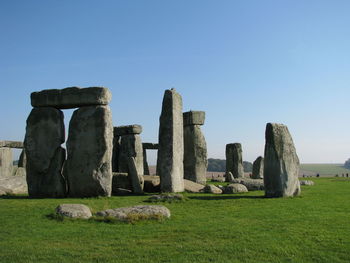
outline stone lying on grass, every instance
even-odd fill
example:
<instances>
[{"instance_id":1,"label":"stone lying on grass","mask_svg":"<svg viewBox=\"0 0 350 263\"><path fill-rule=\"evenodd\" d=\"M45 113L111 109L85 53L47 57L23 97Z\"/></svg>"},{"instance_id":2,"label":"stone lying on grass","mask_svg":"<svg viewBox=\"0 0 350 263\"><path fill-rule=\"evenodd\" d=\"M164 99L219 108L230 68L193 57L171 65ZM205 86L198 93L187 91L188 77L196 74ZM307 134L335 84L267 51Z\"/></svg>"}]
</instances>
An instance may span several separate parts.
<instances>
[{"instance_id":1,"label":"stone lying on grass","mask_svg":"<svg viewBox=\"0 0 350 263\"><path fill-rule=\"evenodd\" d=\"M0 196L4 196L7 195L6 189L5 189L1 187L0 188Z\"/></svg>"},{"instance_id":2,"label":"stone lying on grass","mask_svg":"<svg viewBox=\"0 0 350 263\"><path fill-rule=\"evenodd\" d=\"M104 217L112 217L119 220L124 221L133 221L143 219L157 219L170 218L171 214L169 209L164 206L158 205L138 205L138 206L118 208L114 209L110 209L102 211L96 213L97 216Z\"/></svg>"},{"instance_id":3,"label":"stone lying on grass","mask_svg":"<svg viewBox=\"0 0 350 263\"><path fill-rule=\"evenodd\" d=\"M121 196L124 195L128 195L132 194L132 191L128 189L118 188L114 189L113 190L113 195Z\"/></svg>"},{"instance_id":4,"label":"stone lying on grass","mask_svg":"<svg viewBox=\"0 0 350 263\"><path fill-rule=\"evenodd\" d=\"M181 194L162 194L158 195L153 195L146 200L148 202L165 202L180 201L184 201L185 199L185 197Z\"/></svg>"},{"instance_id":5,"label":"stone lying on grass","mask_svg":"<svg viewBox=\"0 0 350 263\"><path fill-rule=\"evenodd\" d=\"M211 181L214 182L225 182L225 177L214 177L216 178L212 178Z\"/></svg>"},{"instance_id":6,"label":"stone lying on grass","mask_svg":"<svg viewBox=\"0 0 350 263\"><path fill-rule=\"evenodd\" d=\"M310 186L314 185L314 182L309 180L300 180L300 185L305 185Z\"/></svg>"},{"instance_id":7,"label":"stone lying on grass","mask_svg":"<svg viewBox=\"0 0 350 263\"><path fill-rule=\"evenodd\" d=\"M242 184L235 183L233 184L229 184L229 185L225 187L224 192L226 194L230 194L241 193L248 192L248 191L247 187Z\"/></svg>"},{"instance_id":8,"label":"stone lying on grass","mask_svg":"<svg viewBox=\"0 0 350 263\"><path fill-rule=\"evenodd\" d=\"M205 193L221 194L223 191L218 187L214 185L209 184L205 186L202 191Z\"/></svg>"},{"instance_id":9,"label":"stone lying on grass","mask_svg":"<svg viewBox=\"0 0 350 263\"><path fill-rule=\"evenodd\" d=\"M242 185L246 186L249 191L262 190L264 190L264 183L263 179L259 179L241 178L237 178L239 179L235 179L231 182L233 183L244 184Z\"/></svg>"},{"instance_id":10,"label":"stone lying on grass","mask_svg":"<svg viewBox=\"0 0 350 263\"><path fill-rule=\"evenodd\" d=\"M11 176L7 177L0 177L0 184L1 190L7 194L28 194L28 189L26 179L26 177L22 176Z\"/></svg>"},{"instance_id":11,"label":"stone lying on grass","mask_svg":"<svg viewBox=\"0 0 350 263\"><path fill-rule=\"evenodd\" d=\"M204 186L204 185L196 183L186 179L184 179L184 184L185 190L186 192L195 193L199 193L203 190Z\"/></svg>"},{"instance_id":12,"label":"stone lying on grass","mask_svg":"<svg viewBox=\"0 0 350 263\"><path fill-rule=\"evenodd\" d=\"M56 213L64 217L75 218L89 219L92 215L90 208L85 205L79 204L60 204L56 209Z\"/></svg>"}]
</instances>

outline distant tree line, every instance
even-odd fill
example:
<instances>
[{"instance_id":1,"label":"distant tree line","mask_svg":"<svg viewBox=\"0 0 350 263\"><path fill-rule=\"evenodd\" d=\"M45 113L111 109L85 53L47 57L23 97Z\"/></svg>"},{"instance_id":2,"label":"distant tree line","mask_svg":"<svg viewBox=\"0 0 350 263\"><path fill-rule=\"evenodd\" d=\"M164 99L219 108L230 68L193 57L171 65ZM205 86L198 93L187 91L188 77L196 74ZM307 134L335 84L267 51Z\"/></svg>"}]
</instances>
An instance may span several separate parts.
<instances>
[{"instance_id":1,"label":"distant tree line","mask_svg":"<svg viewBox=\"0 0 350 263\"><path fill-rule=\"evenodd\" d=\"M350 158L345 162L344 166L345 168L350 169Z\"/></svg>"},{"instance_id":2,"label":"distant tree line","mask_svg":"<svg viewBox=\"0 0 350 263\"><path fill-rule=\"evenodd\" d=\"M226 170L226 160L209 158L208 161L208 166L207 170L211 172L225 172ZM252 163L245 161L243 161L243 163L244 171L248 173L248 172L252 172Z\"/></svg>"}]
</instances>

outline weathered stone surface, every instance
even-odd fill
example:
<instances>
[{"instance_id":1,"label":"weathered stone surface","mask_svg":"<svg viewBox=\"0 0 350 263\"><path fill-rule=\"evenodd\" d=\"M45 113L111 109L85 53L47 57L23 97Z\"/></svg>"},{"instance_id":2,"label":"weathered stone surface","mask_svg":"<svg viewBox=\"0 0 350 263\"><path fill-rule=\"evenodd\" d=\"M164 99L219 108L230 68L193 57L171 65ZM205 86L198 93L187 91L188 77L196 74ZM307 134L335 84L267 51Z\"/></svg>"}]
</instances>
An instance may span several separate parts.
<instances>
[{"instance_id":1,"label":"weathered stone surface","mask_svg":"<svg viewBox=\"0 0 350 263\"><path fill-rule=\"evenodd\" d=\"M164 206L158 205L137 205L139 206L127 207L112 209L110 209L98 212L95 214L98 216L107 217L105 216L114 217L122 221L126 220L129 218L128 217L137 215L140 216L144 216L145 218L155 216L161 216L165 218L170 218L171 214L169 209Z\"/></svg>"},{"instance_id":2,"label":"weathered stone surface","mask_svg":"<svg viewBox=\"0 0 350 263\"><path fill-rule=\"evenodd\" d=\"M5 177L10 176L12 175L13 165L13 156L12 149L8 147L1 147L0 150L0 177Z\"/></svg>"},{"instance_id":3,"label":"weathered stone surface","mask_svg":"<svg viewBox=\"0 0 350 263\"><path fill-rule=\"evenodd\" d=\"M26 168L26 163L27 161L26 156L24 148L21 152L18 163L18 167L21 167Z\"/></svg>"},{"instance_id":4,"label":"weathered stone surface","mask_svg":"<svg viewBox=\"0 0 350 263\"><path fill-rule=\"evenodd\" d=\"M184 126L184 178L198 183L205 184L206 182L206 173L208 161L207 160L207 147L204 135L203 134L199 125L190 125L188 126Z\"/></svg>"},{"instance_id":5,"label":"weathered stone surface","mask_svg":"<svg viewBox=\"0 0 350 263\"><path fill-rule=\"evenodd\" d=\"M112 193L113 195L122 196L127 195L131 195L132 193L132 191L128 189L118 188L114 189L113 188Z\"/></svg>"},{"instance_id":6,"label":"weathered stone surface","mask_svg":"<svg viewBox=\"0 0 350 263\"><path fill-rule=\"evenodd\" d=\"M143 147L143 149L158 150L159 146L159 144L155 143L142 143Z\"/></svg>"},{"instance_id":7,"label":"weathered stone surface","mask_svg":"<svg viewBox=\"0 0 350 263\"><path fill-rule=\"evenodd\" d=\"M26 174L26 169L22 167L18 167L14 172L14 176L24 176L25 178Z\"/></svg>"},{"instance_id":8,"label":"weathered stone surface","mask_svg":"<svg viewBox=\"0 0 350 263\"><path fill-rule=\"evenodd\" d=\"M253 162L253 164L252 179L263 179L264 163L264 158L260 156Z\"/></svg>"},{"instance_id":9,"label":"weathered stone surface","mask_svg":"<svg viewBox=\"0 0 350 263\"><path fill-rule=\"evenodd\" d=\"M310 180L300 180L300 185L305 185L310 186L314 185L314 182Z\"/></svg>"},{"instance_id":10,"label":"weathered stone surface","mask_svg":"<svg viewBox=\"0 0 350 263\"><path fill-rule=\"evenodd\" d=\"M115 128L114 131L113 143L112 158L112 171L115 172L119 172L119 158L120 148L121 136L116 135Z\"/></svg>"},{"instance_id":11,"label":"weathered stone surface","mask_svg":"<svg viewBox=\"0 0 350 263\"><path fill-rule=\"evenodd\" d=\"M214 182L225 182L225 177L217 176L219 177L212 178L211 181Z\"/></svg>"},{"instance_id":12,"label":"weathered stone surface","mask_svg":"<svg viewBox=\"0 0 350 263\"><path fill-rule=\"evenodd\" d=\"M184 189L186 192L195 193L199 193L204 189L204 185L203 184L199 184L189 180L185 179L184 180Z\"/></svg>"},{"instance_id":13,"label":"weathered stone surface","mask_svg":"<svg viewBox=\"0 0 350 263\"><path fill-rule=\"evenodd\" d=\"M230 172L226 172L225 175L225 181L228 182L233 182L234 178L235 179L232 173Z\"/></svg>"},{"instance_id":14,"label":"weathered stone surface","mask_svg":"<svg viewBox=\"0 0 350 263\"><path fill-rule=\"evenodd\" d=\"M7 194L28 194L28 190L26 178L23 176L10 176L8 177L1 177L0 180L0 186L1 190L5 192Z\"/></svg>"},{"instance_id":15,"label":"weathered stone surface","mask_svg":"<svg viewBox=\"0 0 350 263\"><path fill-rule=\"evenodd\" d=\"M236 183L245 185L249 191L262 190L264 190L264 183L263 179L258 179L242 178L232 179L232 183Z\"/></svg>"},{"instance_id":16,"label":"weathered stone surface","mask_svg":"<svg viewBox=\"0 0 350 263\"><path fill-rule=\"evenodd\" d=\"M244 177L244 172L242 154L242 147L240 143L234 143L230 144L226 144L226 174L228 174L228 172L231 172L234 178L240 178Z\"/></svg>"},{"instance_id":17,"label":"weathered stone surface","mask_svg":"<svg viewBox=\"0 0 350 263\"><path fill-rule=\"evenodd\" d=\"M138 134L142 133L142 126L137 124L133 124L133 125L120 126L114 127L114 133L116 136L120 136L129 135Z\"/></svg>"},{"instance_id":18,"label":"weathered stone surface","mask_svg":"<svg viewBox=\"0 0 350 263\"><path fill-rule=\"evenodd\" d=\"M230 184L224 188L224 193L226 194L230 194L241 193L248 192L248 191L247 187L242 184L241 184L233 183L235 184Z\"/></svg>"},{"instance_id":19,"label":"weathered stone surface","mask_svg":"<svg viewBox=\"0 0 350 263\"><path fill-rule=\"evenodd\" d=\"M72 218L76 218L89 219L92 215L90 208L85 205L81 204L60 204L56 209L56 213L62 216Z\"/></svg>"},{"instance_id":20,"label":"weathered stone surface","mask_svg":"<svg viewBox=\"0 0 350 263\"><path fill-rule=\"evenodd\" d=\"M34 197L64 197L66 194L66 183L64 178L62 175L62 168L65 157L65 150L60 146L64 141L65 130L64 132L63 112L54 108L44 107L42 108L33 108L27 120L26 132L24 144L27 159L26 166L26 171L29 196Z\"/></svg>"},{"instance_id":21,"label":"weathered stone surface","mask_svg":"<svg viewBox=\"0 0 350 263\"><path fill-rule=\"evenodd\" d=\"M1 188L1 185L0 188L0 196L4 196L7 195L6 191Z\"/></svg>"},{"instance_id":22,"label":"weathered stone surface","mask_svg":"<svg viewBox=\"0 0 350 263\"><path fill-rule=\"evenodd\" d=\"M183 118L184 126L191 125L203 125L205 121L205 112L203 111L191 111L183 113Z\"/></svg>"},{"instance_id":23,"label":"weathered stone surface","mask_svg":"<svg viewBox=\"0 0 350 263\"><path fill-rule=\"evenodd\" d=\"M114 173L113 171L112 186L112 192L114 195L117 188L118 190L118 188L131 190L132 188L132 186L130 178L128 174L129 173Z\"/></svg>"},{"instance_id":24,"label":"weathered stone surface","mask_svg":"<svg viewBox=\"0 0 350 263\"><path fill-rule=\"evenodd\" d=\"M164 96L162 106L162 112L160 117L159 138L159 146L157 162L157 173L161 179L161 191L166 192L180 192L184 191L184 183L183 179L184 177L183 160L184 156L183 127L182 102L181 95L177 93L175 89L166 90Z\"/></svg>"},{"instance_id":25,"label":"weathered stone surface","mask_svg":"<svg viewBox=\"0 0 350 263\"><path fill-rule=\"evenodd\" d=\"M22 141L0 141L0 147L4 147L13 148L23 149L24 148L23 143Z\"/></svg>"},{"instance_id":26,"label":"weathered stone surface","mask_svg":"<svg viewBox=\"0 0 350 263\"><path fill-rule=\"evenodd\" d=\"M68 196L76 197L111 196L112 183L112 159L113 129L111 112L109 106L91 106L80 108L74 112L69 125L69 133L67 143L67 151L68 155L64 169L64 173L68 181Z\"/></svg>"},{"instance_id":27,"label":"weathered stone surface","mask_svg":"<svg viewBox=\"0 0 350 263\"><path fill-rule=\"evenodd\" d=\"M107 105L111 101L112 95L108 88L100 87L78 88L80 87L71 87L63 89L53 89L43 90L39 92L33 92L31 95L31 105L34 107L52 107L60 109L77 108L77 107L97 105Z\"/></svg>"},{"instance_id":28,"label":"weathered stone surface","mask_svg":"<svg viewBox=\"0 0 350 263\"><path fill-rule=\"evenodd\" d=\"M220 188L214 185L208 184L204 187L203 192L207 193L220 194L223 192Z\"/></svg>"},{"instance_id":29,"label":"weathered stone surface","mask_svg":"<svg viewBox=\"0 0 350 263\"><path fill-rule=\"evenodd\" d=\"M160 192L160 180L159 176L148 176L150 175L142 177L144 178L144 191L149 193Z\"/></svg>"},{"instance_id":30,"label":"weathered stone surface","mask_svg":"<svg viewBox=\"0 0 350 263\"><path fill-rule=\"evenodd\" d=\"M300 184L298 179L299 167L299 161L292 138L287 127L282 124L268 123L266 127L265 137L266 139L264 159L264 175L265 193L266 197L286 197L295 196L300 194Z\"/></svg>"},{"instance_id":31,"label":"weathered stone surface","mask_svg":"<svg viewBox=\"0 0 350 263\"><path fill-rule=\"evenodd\" d=\"M128 173L132 184L134 193L143 193L143 174L144 170L143 161L143 149L142 145L141 138L138 134L131 134L129 135L125 135L121 136L119 151L119 162L118 160L119 171L122 172Z\"/></svg>"}]
</instances>

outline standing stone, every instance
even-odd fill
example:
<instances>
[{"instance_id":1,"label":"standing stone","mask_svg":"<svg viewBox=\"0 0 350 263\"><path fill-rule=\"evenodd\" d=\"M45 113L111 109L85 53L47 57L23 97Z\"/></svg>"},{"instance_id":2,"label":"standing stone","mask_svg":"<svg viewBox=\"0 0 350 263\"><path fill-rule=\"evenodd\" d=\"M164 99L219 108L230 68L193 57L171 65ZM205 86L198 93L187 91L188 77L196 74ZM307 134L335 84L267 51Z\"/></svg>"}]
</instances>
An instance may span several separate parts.
<instances>
[{"instance_id":1,"label":"standing stone","mask_svg":"<svg viewBox=\"0 0 350 263\"><path fill-rule=\"evenodd\" d=\"M13 156L12 149L7 147L1 147L0 150L0 177L7 177L12 175L13 165Z\"/></svg>"},{"instance_id":2,"label":"standing stone","mask_svg":"<svg viewBox=\"0 0 350 263\"><path fill-rule=\"evenodd\" d=\"M114 133L113 144L112 161L112 171L114 172L118 172L119 170L119 160L120 144L121 140L120 136L116 134L116 131L114 126Z\"/></svg>"},{"instance_id":3,"label":"standing stone","mask_svg":"<svg viewBox=\"0 0 350 263\"><path fill-rule=\"evenodd\" d=\"M200 125L204 125L205 116L205 112L201 111L191 111L183 113L184 123L184 178L198 183L205 184L206 182L207 158L207 147L206 143L205 138L201 130Z\"/></svg>"},{"instance_id":4,"label":"standing stone","mask_svg":"<svg viewBox=\"0 0 350 263\"><path fill-rule=\"evenodd\" d=\"M22 150L19 158L18 167L22 167L25 168L26 166L26 157L25 150Z\"/></svg>"},{"instance_id":5,"label":"standing stone","mask_svg":"<svg viewBox=\"0 0 350 263\"><path fill-rule=\"evenodd\" d=\"M24 143L26 158L26 175L28 186L28 192L30 197L64 197L66 194L66 183L64 178L62 175L62 168L65 158L65 150L60 146L64 141L64 128L63 115L62 111L48 107L41 108L33 108L27 120L26 134Z\"/></svg>"},{"instance_id":6,"label":"standing stone","mask_svg":"<svg viewBox=\"0 0 350 263\"><path fill-rule=\"evenodd\" d=\"M244 172L242 154L242 147L240 143L234 143L230 144L226 144L226 174L230 174L228 173L231 172L234 178L243 178L244 176Z\"/></svg>"},{"instance_id":7,"label":"standing stone","mask_svg":"<svg viewBox=\"0 0 350 263\"><path fill-rule=\"evenodd\" d=\"M134 193L143 193L143 175L144 169L143 150L141 138L139 134L142 132L142 127L139 125L130 125L128 126L123 126L115 127L115 133L117 136L121 136L119 149L118 160L118 168L120 172L128 173L132 184Z\"/></svg>"},{"instance_id":8,"label":"standing stone","mask_svg":"<svg viewBox=\"0 0 350 263\"><path fill-rule=\"evenodd\" d=\"M298 179L299 165L299 161L293 141L288 129L285 125L281 124L269 123L266 125L265 140L266 138L264 165L264 177L265 193L266 197L286 197L295 196L300 194L300 184Z\"/></svg>"},{"instance_id":9,"label":"standing stone","mask_svg":"<svg viewBox=\"0 0 350 263\"><path fill-rule=\"evenodd\" d=\"M184 183L183 179L184 175L183 162L184 155L183 128L182 101L182 96L173 89L170 90L166 90L164 96L162 106L162 110L160 118L159 137L159 146L157 162L157 173L160 177L161 181L161 191L166 192L184 192Z\"/></svg>"},{"instance_id":10,"label":"standing stone","mask_svg":"<svg viewBox=\"0 0 350 263\"><path fill-rule=\"evenodd\" d=\"M112 172L112 157L113 135L112 117L109 106L88 106L79 108L73 114L69 126L69 133L67 143L67 160L64 169L64 173L68 181L68 195L73 197L111 196Z\"/></svg>"},{"instance_id":11,"label":"standing stone","mask_svg":"<svg viewBox=\"0 0 350 263\"><path fill-rule=\"evenodd\" d=\"M264 158L260 156L254 161L253 165L252 178L253 179L263 179L264 165Z\"/></svg>"},{"instance_id":12,"label":"standing stone","mask_svg":"<svg viewBox=\"0 0 350 263\"><path fill-rule=\"evenodd\" d=\"M150 175L149 164L148 166L147 155L147 151L148 149L153 150L158 150L158 144L152 143L144 143L142 144L143 148L143 152L144 166L144 175Z\"/></svg>"}]
</instances>

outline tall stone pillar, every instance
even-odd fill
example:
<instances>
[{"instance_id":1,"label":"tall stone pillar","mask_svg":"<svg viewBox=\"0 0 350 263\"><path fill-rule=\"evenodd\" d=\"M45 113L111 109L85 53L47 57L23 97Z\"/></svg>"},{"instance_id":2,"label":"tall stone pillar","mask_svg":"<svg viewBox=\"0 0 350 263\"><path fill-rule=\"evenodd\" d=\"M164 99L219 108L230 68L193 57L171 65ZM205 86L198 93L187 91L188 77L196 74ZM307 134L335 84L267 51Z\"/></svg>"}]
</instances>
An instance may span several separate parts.
<instances>
[{"instance_id":1,"label":"tall stone pillar","mask_svg":"<svg viewBox=\"0 0 350 263\"><path fill-rule=\"evenodd\" d=\"M205 138L201 130L200 126L204 124L205 118L205 111L190 111L183 113L184 129L184 178L198 183L205 184L206 182L207 158L207 147L206 143Z\"/></svg>"},{"instance_id":2,"label":"tall stone pillar","mask_svg":"<svg viewBox=\"0 0 350 263\"><path fill-rule=\"evenodd\" d=\"M264 165L264 158L260 156L253 162L252 177L254 179L263 179Z\"/></svg>"},{"instance_id":3,"label":"tall stone pillar","mask_svg":"<svg viewBox=\"0 0 350 263\"><path fill-rule=\"evenodd\" d=\"M62 168L65 158L65 150L60 146L64 141L64 129L63 114L60 110L50 107L41 107L39 108L33 108L27 120L26 132L24 144L26 159L26 175L28 187L28 192L30 197L64 197L66 194L66 183L62 174Z\"/></svg>"},{"instance_id":4,"label":"tall stone pillar","mask_svg":"<svg viewBox=\"0 0 350 263\"><path fill-rule=\"evenodd\" d=\"M242 154L242 147L240 143L233 143L231 144L227 144L226 147L226 175L228 175L230 171L231 172L234 178L243 178L244 176L244 172Z\"/></svg>"},{"instance_id":5,"label":"tall stone pillar","mask_svg":"<svg viewBox=\"0 0 350 263\"><path fill-rule=\"evenodd\" d=\"M164 96L162 106L162 110L160 118L159 137L159 146L157 162L157 173L160 177L161 183L161 192L180 192L184 191L184 183L183 179L184 175L183 164L184 153L183 130L182 98L183 97L173 89L170 90L166 90Z\"/></svg>"},{"instance_id":6,"label":"tall stone pillar","mask_svg":"<svg viewBox=\"0 0 350 263\"><path fill-rule=\"evenodd\" d=\"M143 193L143 177L144 167L143 150L141 138L139 134L142 132L142 126L138 125L129 125L127 126L120 126L114 128L114 132L116 136L120 136L120 142L118 158L118 164L119 172L128 173L133 189L134 193Z\"/></svg>"},{"instance_id":7,"label":"tall stone pillar","mask_svg":"<svg viewBox=\"0 0 350 263\"><path fill-rule=\"evenodd\" d=\"M13 153L11 148L7 147L0 147L0 177L7 177L12 175L13 165Z\"/></svg>"},{"instance_id":8,"label":"tall stone pillar","mask_svg":"<svg viewBox=\"0 0 350 263\"><path fill-rule=\"evenodd\" d=\"M300 194L300 184L298 179L299 167L299 161L293 141L288 129L284 124L268 123L266 127L265 137L266 141L265 147L264 166L264 179L265 193L266 197L288 197L295 196Z\"/></svg>"},{"instance_id":9,"label":"tall stone pillar","mask_svg":"<svg viewBox=\"0 0 350 263\"><path fill-rule=\"evenodd\" d=\"M111 196L112 172L112 159L113 133L112 116L109 106L105 105L98 106L85 106L81 107L74 112L70 121L68 139L66 144L67 148L67 160L64 169L64 173L68 181L68 196L75 197Z\"/></svg>"},{"instance_id":10,"label":"tall stone pillar","mask_svg":"<svg viewBox=\"0 0 350 263\"><path fill-rule=\"evenodd\" d=\"M144 167L144 175L150 175L149 164L148 166L147 155L147 151L144 147L143 149L143 153Z\"/></svg>"}]
</instances>

